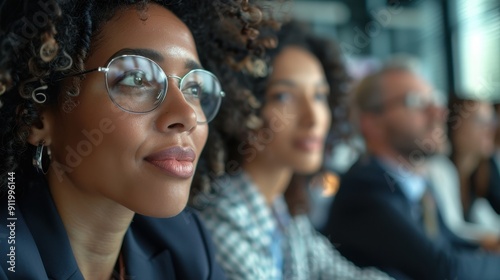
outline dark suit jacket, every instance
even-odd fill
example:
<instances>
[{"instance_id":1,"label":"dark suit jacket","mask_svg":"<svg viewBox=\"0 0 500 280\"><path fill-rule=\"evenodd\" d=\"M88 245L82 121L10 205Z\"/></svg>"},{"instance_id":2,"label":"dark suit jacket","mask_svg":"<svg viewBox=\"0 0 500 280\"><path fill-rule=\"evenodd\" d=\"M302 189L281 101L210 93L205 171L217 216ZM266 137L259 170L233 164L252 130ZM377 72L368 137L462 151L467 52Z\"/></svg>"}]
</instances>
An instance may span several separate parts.
<instances>
[{"instance_id":1,"label":"dark suit jacket","mask_svg":"<svg viewBox=\"0 0 500 280\"><path fill-rule=\"evenodd\" d=\"M38 184L27 190L23 196L17 193L16 200L15 213L16 221L8 220L8 212L7 197L1 197L0 210L0 278L17 279L83 279L76 262L64 227L46 185ZM135 215L130 227L125 236L122 247L124 258L127 279L212 279L217 280L225 278L221 269L215 261L212 245L206 232L196 214L187 209L175 217L163 219ZM7 262L11 257L7 255L13 245L15 246L15 273L8 270L11 265ZM7 225L15 221L15 230L11 233ZM9 237L15 234L15 245L9 243Z\"/></svg>"},{"instance_id":2,"label":"dark suit jacket","mask_svg":"<svg viewBox=\"0 0 500 280\"><path fill-rule=\"evenodd\" d=\"M494 158L490 158L489 162L490 172L488 191L486 195L486 199L490 202L490 204L497 214L500 214L500 174L498 166L500 163Z\"/></svg>"},{"instance_id":3,"label":"dark suit jacket","mask_svg":"<svg viewBox=\"0 0 500 280\"><path fill-rule=\"evenodd\" d=\"M376 159L370 157L360 158L342 178L340 187L332 206L326 232L337 249L346 257L360 266L375 266L390 273L396 271L412 279L437 279L441 280L448 279L487 280L500 279L500 256L481 252L471 245L455 236L440 222L440 234L434 239L427 238L421 220L415 211L421 211L418 205L409 201L400 189L399 185L385 171Z\"/></svg>"}]
</instances>

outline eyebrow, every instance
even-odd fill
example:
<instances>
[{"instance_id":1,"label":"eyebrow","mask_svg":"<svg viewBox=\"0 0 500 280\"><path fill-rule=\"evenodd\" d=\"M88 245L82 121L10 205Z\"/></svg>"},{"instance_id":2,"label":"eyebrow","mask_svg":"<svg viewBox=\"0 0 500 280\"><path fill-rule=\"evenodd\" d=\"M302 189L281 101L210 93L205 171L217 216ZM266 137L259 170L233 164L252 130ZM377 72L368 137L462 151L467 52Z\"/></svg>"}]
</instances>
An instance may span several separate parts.
<instances>
[{"instance_id":1,"label":"eyebrow","mask_svg":"<svg viewBox=\"0 0 500 280\"><path fill-rule=\"evenodd\" d=\"M152 60L157 62L161 62L165 61L165 57L159 52L155 50L151 49L142 49L144 48L134 49L126 48L121 50L120 50L113 55L112 56L110 60L114 58L115 57L122 55L138 55L146 57ZM185 69L203 69L203 67L197 62L191 59L187 59L184 65Z\"/></svg>"},{"instance_id":2,"label":"eyebrow","mask_svg":"<svg viewBox=\"0 0 500 280\"><path fill-rule=\"evenodd\" d=\"M203 67L197 62L193 60L190 59L185 62L185 68L190 69L203 69Z\"/></svg>"}]
</instances>

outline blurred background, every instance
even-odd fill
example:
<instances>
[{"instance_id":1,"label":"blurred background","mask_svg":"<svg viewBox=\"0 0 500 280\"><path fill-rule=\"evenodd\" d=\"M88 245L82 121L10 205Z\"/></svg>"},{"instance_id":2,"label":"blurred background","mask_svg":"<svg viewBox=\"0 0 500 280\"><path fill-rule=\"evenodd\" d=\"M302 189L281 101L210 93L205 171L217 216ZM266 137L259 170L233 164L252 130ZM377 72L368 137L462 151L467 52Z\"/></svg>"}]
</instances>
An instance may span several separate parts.
<instances>
[{"instance_id":1,"label":"blurred background","mask_svg":"<svg viewBox=\"0 0 500 280\"><path fill-rule=\"evenodd\" d=\"M458 93L462 97L470 97L474 99L485 99L495 102L500 102L500 0L321 0L307 1L296 0L288 6L280 9L288 9L295 17L311 23L317 32L338 41L345 55L349 69L354 78L362 77L393 55L402 54L409 55L415 58L423 74L433 83L435 87L446 95Z\"/></svg>"},{"instance_id":2,"label":"blurred background","mask_svg":"<svg viewBox=\"0 0 500 280\"><path fill-rule=\"evenodd\" d=\"M324 36L336 40L342 49L351 76L356 80L379 68L387 60L400 56L406 60L414 61L415 67L441 94L444 102L454 96L476 100L483 100L494 103L500 103L500 0L295 0L285 5L278 5L276 9L313 25L314 31ZM339 147L331 164L333 169L342 172L359 156L351 150ZM357 145L355 140L350 145Z\"/></svg>"},{"instance_id":3,"label":"blurred background","mask_svg":"<svg viewBox=\"0 0 500 280\"><path fill-rule=\"evenodd\" d=\"M292 3L275 7L285 14L289 14L298 19L311 23L317 33L336 40L341 47L349 71L354 80L360 79L381 67L384 62L399 56L414 63L416 68L436 89L441 95L443 103L455 97L483 101L500 104L500 0L313 0L294 0ZM331 169L340 174L346 171L357 158L363 149L363 139L353 138L350 142L338 145L328 164ZM332 202L328 199L321 199L325 193L312 193L314 204L311 215L314 224L321 225L325 218L324 210Z\"/></svg>"}]
</instances>

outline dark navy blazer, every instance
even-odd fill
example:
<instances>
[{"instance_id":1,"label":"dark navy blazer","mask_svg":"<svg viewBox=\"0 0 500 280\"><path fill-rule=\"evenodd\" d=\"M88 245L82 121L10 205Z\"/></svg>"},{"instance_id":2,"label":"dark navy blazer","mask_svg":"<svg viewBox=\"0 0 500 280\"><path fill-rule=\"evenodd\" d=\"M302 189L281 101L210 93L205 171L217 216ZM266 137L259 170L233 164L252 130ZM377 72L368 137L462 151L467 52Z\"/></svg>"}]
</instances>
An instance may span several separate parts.
<instances>
[{"instance_id":1,"label":"dark navy blazer","mask_svg":"<svg viewBox=\"0 0 500 280\"><path fill-rule=\"evenodd\" d=\"M212 244L204 228L195 213L186 209L175 217L162 219L146 217L136 214L124 238L122 249L125 265L127 279L211 279L215 280L224 279L223 271L215 261ZM53 202L46 184L39 184L32 187L22 195L16 193L15 225L15 272L9 271L10 247L8 243L11 232L7 226L13 220L7 220L8 214L7 196L2 197L0 205L0 279L83 279L76 262L63 224Z\"/></svg>"},{"instance_id":2,"label":"dark navy blazer","mask_svg":"<svg viewBox=\"0 0 500 280\"><path fill-rule=\"evenodd\" d=\"M425 232L422 221L414 211L419 210L419 206L409 201L403 193L395 180L388 175L375 158L371 157L362 157L342 178L340 187L330 210L330 217L325 232L330 238L332 242L343 255L360 266L375 266L390 273L395 271L397 276L407 276L396 278L451 280L489 280L500 279L500 255L495 255L480 251L477 248L453 235L440 219L439 224L439 235L433 239L428 238Z\"/></svg>"}]
</instances>

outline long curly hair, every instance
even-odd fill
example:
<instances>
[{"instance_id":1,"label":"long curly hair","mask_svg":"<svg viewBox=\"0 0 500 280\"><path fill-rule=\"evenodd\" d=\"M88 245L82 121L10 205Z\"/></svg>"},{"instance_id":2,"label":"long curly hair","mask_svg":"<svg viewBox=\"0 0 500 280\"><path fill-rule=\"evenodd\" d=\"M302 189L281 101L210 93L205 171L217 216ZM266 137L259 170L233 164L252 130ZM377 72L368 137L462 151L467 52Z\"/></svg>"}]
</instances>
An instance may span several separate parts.
<instances>
[{"instance_id":1,"label":"long curly hair","mask_svg":"<svg viewBox=\"0 0 500 280\"><path fill-rule=\"evenodd\" d=\"M241 165L244 156L238 151L239 145L248 140L252 131L263 126L264 122L260 115L260 110L264 103L264 98L271 66L275 57L285 48L289 46L297 46L309 51L318 58L322 65L327 80L330 86L330 91L328 102L333 115L326 150L331 151L335 144L349 135L346 124L348 119L347 93L350 81L340 48L334 41L314 34L309 25L305 23L295 21L291 21L284 24L278 32L268 29L263 30L269 38L276 37L277 47L267 51L263 59L249 65L227 81L223 81L226 87L230 86L231 90L240 93L225 98L218 114L210 126L209 137L197 169L197 174L193 183L192 203L195 207L202 208L219 187L223 187L224 183L220 180L223 175L236 172Z\"/></svg>"},{"instance_id":2,"label":"long curly hair","mask_svg":"<svg viewBox=\"0 0 500 280\"><path fill-rule=\"evenodd\" d=\"M135 6L139 16L147 16L146 12L149 3L157 3L171 11L187 25L194 37L201 62L206 68L225 80L245 65L263 55L265 49L272 45L269 40L258 31L262 28L275 28L277 23L265 9L249 0L180 1L176 0L43 0L36 1L20 0L0 0L0 166L1 190L5 189L8 172L16 172L22 177L33 181L37 174L31 164L31 157L35 147L26 143L31 127L39 125L41 113L47 106L61 106L63 110L72 103L69 97L78 95L81 77L74 77L71 87L63 89L57 81L61 77L85 70L84 63L91 50L91 44L98 42L103 25L118 11L127 6ZM234 94L230 89L223 88L227 96Z\"/></svg>"}]
</instances>

